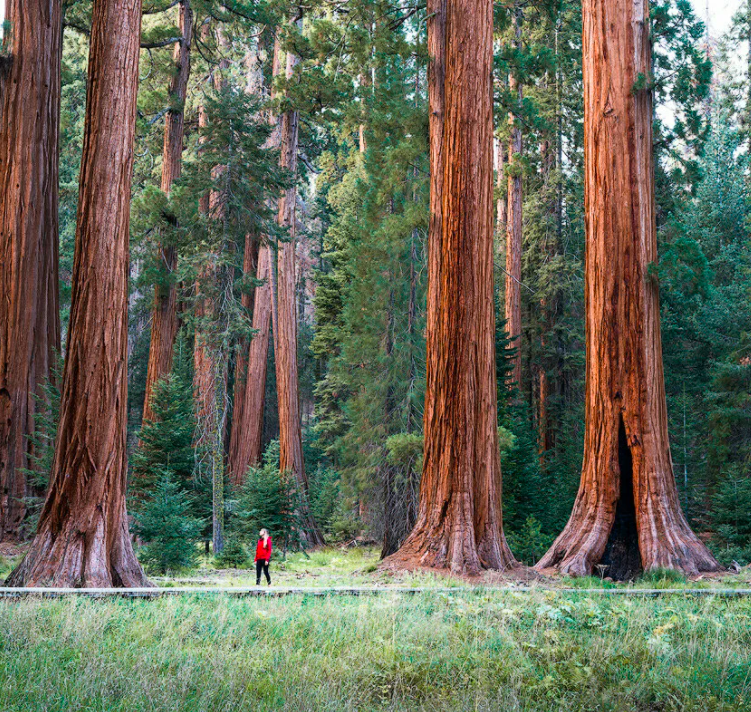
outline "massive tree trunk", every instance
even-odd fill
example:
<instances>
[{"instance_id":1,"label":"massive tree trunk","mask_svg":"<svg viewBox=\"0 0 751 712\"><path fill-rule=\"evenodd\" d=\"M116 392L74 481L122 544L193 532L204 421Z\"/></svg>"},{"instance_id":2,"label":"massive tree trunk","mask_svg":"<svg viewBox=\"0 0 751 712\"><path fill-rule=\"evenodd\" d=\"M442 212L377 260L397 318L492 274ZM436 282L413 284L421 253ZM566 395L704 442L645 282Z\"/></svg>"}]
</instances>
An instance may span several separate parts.
<instances>
[{"instance_id":1,"label":"massive tree trunk","mask_svg":"<svg viewBox=\"0 0 751 712\"><path fill-rule=\"evenodd\" d=\"M34 431L36 399L44 394L40 387L49 377L61 344L58 299L58 145L60 96L61 2L36 0L9 0L6 7L7 30L0 51L0 79L0 539L17 536L25 514L24 498L28 494L24 470L33 467L33 445L28 438Z\"/></svg>"},{"instance_id":2,"label":"massive tree trunk","mask_svg":"<svg viewBox=\"0 0 751 712\"><path fill-rule=\"evenodd\" d=\"M246 447L247 435L245 411L248 370L249 339L241 339L237 347L236 356L233 401L232 420L228 456L228 473L231 483L235 486L242 484L247 465L243 471L240 456ZM244 275L257 275L260 244L256 235L247 234L245 240L242 271ZM241 304L243 311L247 314L253 315L256 287L249 291L243 292L241 296Z\"/></svg>"},{"instance_id":3,"label":"massive tree trunk","mask_svg":"<svg viewBox=\"0 0 751 712\"><path fill-rule=\"evenodd\" d=\"M177 265L177 250L174 244L164 243L158 249L163 282L155 286L150 345L142 423L150 422L153 418L151 398L156 383L169 374L172 366L174 344L178 328L177 299L177 286L173 278ZM170 194L173 182L181 176L184 127L184 107L190 70L190 53L192 37L192 11L188 0L183 0L180 4L179 24L182 40L175 45L173 56L175 68L169 88L170 108L166 115L163 148L161 189L166 195Z\"/></svg>"},{"instance_id":4,"label":"massive tree trunk","mask_svg":"<svg viewBox=\"0 0 751 712\"><path fill-rule=\"evenodd\" d=\"M425 442L418 522L400 550L385 561L391 566L450 568L454 573L477 574L484 568L505 569L515 564L502 532L500 456L498 447L494 339L492 135L492 4L490 0L429 0L428 48L431 60L429 78L431 186L431 211L429 233L429 280L427 326L427 381L424 421Z\"/></svg>"},{"instance_id":5,"label":"massive tree trunk","mask_svg":"<svg viewBox=\"0 0 751 712\"><path fill-rule=\"evenodd\" d=\"M9 585L97 586L136 586L148 584L131 546L125 503L126 474L127 324L129 209L138 78L141 7L140 0L94 0L84 142L82 156L70 320L56 447L49 492L40 518L37 534L26 557L9 579Z\"/></svg>"},{"instance_id":6,"label":"massive tree trunk","mask_svg":"<svg viewBox=\"0 0 751 712\"><path fill-rule=\"evenodd\" d=\"M639 78L652 76L648 0L585 0L583 6L583 37L585 113L586 318L587 350L585 449L580 489L568 525L537 566L576 575L590 574L597 564L604 564L610 577L628 579L643 569L666 567L691 574L718 569L718 564L688 526L679 504L669 448L660 333L658 284L648 269L657 261L655 218L651 88L639 83Z\"/></svg>"},{"instance_id":7,"label":"massive tree trunk","mask_svg":"<svg viewBox=\"0 0 751 712\"><path fill-rule=\"evenodd\" d=\"M248 468L259 463L261 456L265 397L272 304L271 289L272 248L267 244L262 244L259 250L256 278L264 283L255 288L255 293L252 325L255 332L250 342L247 359L246 377L242 385L242 411L234 416L229 459L230 479L234 486L240 486L244 481Z\"/></svg>"},{"instance_id":8,"label":"massive tree trunk","mask_svg":"<svg viewBox=\"0 0 751 712\"><path fill-rule=\"evenodd\" d=\"M245 379L235 386L235 401L236 409L233 419L229 457L229 478L235 487L242 485L249 467L260 462L262 449L264 414L272 306L272 283L273 251L265 235L258 247L256 279L263 283L254 288L252 326L254 333L249 345ZM272 82L280 73L281 50L280 40L277 36L274 45L272 67ZM278 125L269 138L267 147L271 148L279 146ZM267 119L270 125L277 124L277 117L269 110Z\"/></svg>"},{"instance_id":9,"label":"massive tree trunk","mask_svg":"<svg viewBox=\"0 0 751 712\"><path fill-rule=\"evenodd\" d=\"M299 395L297 352L297 304L295 296L296 280L295 234L296 230L296 186L286 189L279 200L277 223L288 230L288 239L278 243L277 255L276 286L272 314L280 435L280 471L293 473L296 479L301 500L300 511L304 533L309 544L315 546L324 544L324 540L310 513L307 503L308 484L303 455ZM281 149L280 160L281 166L295 176L297 168L298 130L298 111L289 109L282 114L280 130ZM288 52L286 60L286 76L288 80L293 77L297 59L292 52Z\"/></svg>"},{"instance_id":10,"label":"massive tree trunk","mask_svg":"<svg viewBox=\"0 0 751 712\"><path fill-rule=\"evenodd\" d=\"M508 179L506 229L505 315L507 332L514 341L515 352L511 374L511 384L521 387L521 275L523 240L523 205L522 166L521 162L523 146L521 125L517 116L509 114L510 133L508 149L508 160L510 168ZM516 92L516 98L520 110L523 97L523 87L513 74L509 78L509 86L512 93ZM515 7L515 45L518 50L521 46L521 9Z\"/></svg>"}]
</instances>

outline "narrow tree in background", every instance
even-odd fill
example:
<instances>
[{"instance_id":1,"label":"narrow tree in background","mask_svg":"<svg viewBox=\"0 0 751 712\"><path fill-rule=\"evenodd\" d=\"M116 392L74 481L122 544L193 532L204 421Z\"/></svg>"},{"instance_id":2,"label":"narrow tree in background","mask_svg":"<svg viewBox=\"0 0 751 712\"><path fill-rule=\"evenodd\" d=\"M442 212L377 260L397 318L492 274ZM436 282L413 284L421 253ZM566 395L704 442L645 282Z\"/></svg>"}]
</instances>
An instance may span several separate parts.
<instances>
[{"instance_id":1,"label":"narrow tree in background","mask_svg":"<svg viewBox=\"0 0 751 712\"><path fill-rule=\"evenodd\" d=\"M9 578L10 585L88 586L139 586L148 583L132 549L125 503L126 475L127 325L129 209L137 94L141 7L140 0L95 0L93 7L85 131L82 156L71 309L57 439L50 486L34 540L24 560Z\"/></svg>"},{"instance_id":2,"label":"narrow tree in background","mask_svg":"<svg viewBox=\"0 0 751 712\"><path fill-rule=\"evenodd\" d=\"M273 295L272 317L277 386L280 435L280 471L292 472L296 478L301 496L301 507L300 518L310 545L323 545L323 538L309 511L306 499L308 484L303 456L297 354L296 258L295 249L296 221L296 188L294 183L280 196L277 219L279 226L288 230L288 239L278 242L277 253L276 288ZM281 148L280 163L294 177L297 170L298 133L299 115L295 109L288 109L281 115L280 134ZM293 51L288 51L286 58L286 76L288 80L293 77L297 59Z\"/></svg>"},{"instance_id":3,"label":"narrow tree in background","mask_svg":"<svg viewBox=\"0 0 751 712\"><path fill-rule=\"evenodd\" d=\"M519 117L510 112L509 117L510 131L508 149L509 174L508 179L506 221L506 263L505 286L505 316L509 335L515 340L514 345L516 350L513 359L513 369L511 373L511 382L518 387L521 385L521 284L523 237L523 179L521 162L523 146L521 125ZM523 86L513 72L509 77L509 89L514 94L520 111L523 97ZM515 3L514 12L514 28L515 36L514 45L518 51L521 46L521 10Z\"/></svg>"},{"instance_id":4,"label":"narrow tree in background","mask_svg":"<svg viewBox=\"0 0 751 712\"><path fill-rule=\"evenodd\" d=\"M143 422L150 422L153 417L151 398L155 384L170 373L172 364L174 344L178 327L177 304L177 286L172 277L177 267L177 249L175 244L160 244L158 249L162 280L155 288L143 415ZM179 7L179 24L181 39L175 46L173 54L174 70L170 83L169 94L170 106L166 115L162 159L161 189L166 195L170 194L173 182L181 176L184 127L184 108L190 71L190 58L193 18L189 0L181 0Z\"/></svg>"},{"instance_id":5,"label":"narrow tree in background","mask_svg":"<svg viewBox=\"0 0 751 712\"><path fill-rule=\"evenodd\" d=\"M58 296L58 147L60 100L61 6L60 0L10 0L6 5L7 28L0 50L0 539L17 536L25 513L24 499L28 494L24 470L33 468L33 442L28 437L34 433L35 412L44 393L41 387L50 376L60 345L60 330Z\"/></svg>"},{"instance_id":6,"label":"narrow tree in background","mask_svg":"<svg viewBox=\"0 0 751 712\"><path fill-rule=\"evenodd\" d=\"M197 320L194 343L194 394L197 427L196 448L200 458L199 467L201 473L211 477L212 485L212 541L214 555L220 553L224 544L224 436L226 417L228 362L226 350L218 343L219 339L215 328L218 318L218 298L227 273L221 263L221 253L224 247L224 223L227 213L227 192L214 188L200 198L200 210L207 219L210 232L220 233L212 235L214 244L203 259L196 284L197 300L195 314ZM220 95L225 85L223 72L230 65L225 57L211 75L215 94ZM219 49L227 51L228 42L220 27L217 38ZM215 183L228 168L219 165L212 168L212 178ZM201 106L199 113L199 126L205 129L208 119L205 106ZM207 23L202 30L202 39L205 43L210 37L210 28Z\"/></svg>"},{"instance_id":7,"label":"narrow tree in background","mask_svg":"<svg viewBox=\"0 0 751 712\"><path fill-rule=\"evenodd\" d=\"M569 523L537 567L555 567L565 573L580 575L591 574L595 565L602 563L613 578L628 579L643 569L661 567L681 570L690 574L718 569L717 562L690 529L680 507L672 467L668 437L659 316L658 284L649 269L657 261L655 211L649 6L647 0L583 0L583 60L585 111L586 329L586 414L584 458L580 488Z\"/></svg>"},{"instance_id":8,"label":"narrow tree in background","mask_svg":"<svg viewBox=\"0 0 751 712\"><path fill-rule=\"evenodd\" d=\"M478 574L483 568L506 569L515 563L503 536L501 509L501 477L497 425L494 328L493 263L492 54L493 17L491 0L428 0L428 17L431 190L431 212L429 234L429 284L427 326L427 380L424 420L425 445L418 522L400 550L386 560L392 566L449 568L455 573Z\"/></svg>"}]
</instances>

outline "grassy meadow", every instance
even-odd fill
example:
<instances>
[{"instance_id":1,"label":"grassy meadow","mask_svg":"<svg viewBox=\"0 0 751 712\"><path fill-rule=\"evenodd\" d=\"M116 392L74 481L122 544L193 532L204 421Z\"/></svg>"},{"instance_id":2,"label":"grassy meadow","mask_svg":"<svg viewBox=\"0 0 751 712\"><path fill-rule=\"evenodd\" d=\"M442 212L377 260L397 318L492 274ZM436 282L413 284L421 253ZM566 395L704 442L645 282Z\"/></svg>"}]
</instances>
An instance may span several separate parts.
<instances>
[{"instance_id":1,"label":"grassy meadow","mask_svg":"<svg viewBox=\"0 0 751 712\"><path fill-rule=\"evenodd\" d=\"M624 597L585 593L581 588L615 585L595 579L532 583L534 591L495 590L425 574L396 576L377 570L378 551L362 548L326 550L273 563L275 586L420 585L428 590L414 595L388 591L375 596L248 598L200 594L201 585L248 585L255 582L248 571L214 570L208 565L173 579L155 581L160 585L197 585L197 594L151 600L85 598L0 600L0 711L5 712L212 712L247 711L486 710L698 711L717 712L751 709L751 599L710 596ZM665 588L748 585L749 571L719 580L691 582L669 575L646 577L633 586ZM14 562L5 559L4 572Z\"/></svg>"},{"instance_id":2,"label":"grassy meadow","mask_svg":"<svg viewBox=\"0 0 751 712\"><path fill-rule=\"evenodd\" d=\"M412 597L392 592L376 597L294 597L267 599L193 595L152 600L84 599L4 601L0 603L0 706L3 712L98 710L125 712L225 712L231 710L405 710L614 710L698 710L709 712L751 709L751 602L747 599L689 598L606 598L571 592L484 592L478 589L423 593Z\"/></svg>"}]
</instances>

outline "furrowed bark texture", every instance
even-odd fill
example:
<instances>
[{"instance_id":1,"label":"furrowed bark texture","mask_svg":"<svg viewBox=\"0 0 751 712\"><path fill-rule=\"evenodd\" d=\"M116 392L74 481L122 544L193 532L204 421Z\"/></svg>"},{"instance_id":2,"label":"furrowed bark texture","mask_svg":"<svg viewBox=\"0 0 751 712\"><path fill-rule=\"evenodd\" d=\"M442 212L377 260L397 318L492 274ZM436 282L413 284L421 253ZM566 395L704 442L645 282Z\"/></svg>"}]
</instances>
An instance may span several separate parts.
<instances>
[{"instance_id":1,"label":"furrowed bark texture","mask_svg":"<svg viewBox=\"0 0 751 712\"><path fill-rule=\"evenodd\" d=\"M493 22L491 0L429 0L428 24L431 182L431 214L429 232L429 279L427 325L427 381L424 422L425 442L419 513L416 526L399 551L385 561L388 566L447 568L456 573L477 574L484 568L506 569L515 563L503 537L501 509L501 478L497 431L493 289L492 41Z\"/></svg>"},{"instance_id":2,"label":"furrowed bark texture","mask_svg":"<svg viewBox=\"0 0 751 712\"><path fill-rule=\"evenodd\" d=\"M243 383L242 412L234 418L230 453L230 479L236 487L243 483L249 467L260 462L261 456L264 410L272 304L271 291L271 248L267 243L260 246L256 274L257 280L264 280L263 284L255 288L255 294L252 325L255 332L248 347L246 377Z\"/></svg>"},{"instance_id":3,"label":"furrowed bark texture","mask_svg":"<svg viewBox=\"0 0 751 712\"><path fill-rule=\"evenodd\" d=\"M35 397L44 395L40 387L50 376L60 345L60 330L58 297L58 148L60 92L61 4L58 0L10 0L5 4L9 33L0 49L7 57L0 69L0 539L18 537L25 514L24 498L28 493L24 470L33 468L33 446L28 438L34 431L34 418L38 405Z\"/></svg>"},{"instance_id":4,"label":"furrowed bark texture","mask_svg":"<svg viewBox=\"0 0 751 712\"><path fill-rule=\"evenodd\" d=\"M277 278L275 307L272 311L280 435L280 471L294 473L301 497L300 514L308 543L313 546L323 545L324 540L309 510L307 503L308 484L303 456L298 377L297 350L297 319L295 246L296 220L296 188L293 184L280 197L278 208L278 224L289 231L289 239L277 245ZM282 114L280 131L281 145L280 162L294 177L297 169L298 131L299 114L294 110L287 110ZM293 77L297 59L292 52L288 52L286 60L286 75L289 80Z\"/></svg>"},{"instance_id":5,"label":"furrowed bark texture","mask_svg":"<svg viewBox=\"0 0 751 712\"><path fill-rule=\"evenodd\" d=\"M659 318L658 282L649 274L649 266L657 262L652 141L652 95L645 82L652 74L647 0L585 0L583 6L585 121L586 307L587 352L585 451L580 488L569 523L537 568L555 567L572 575L590 574L599 562L610 567L605 571L615 578L630 578L641 569L661 567L680 570L690 574L718 569L718 564L689 527L679 505L669 450Z\"/></svg>"},{"instance_id":6,"label":"furrowed bark texture","mask_svg":"<svg viewBox=\"0 0 751 712\"><path fill-rule=\"evenodd\" d=\"M148 583L131 547L125 503L126 474L127 326L129 212L138 75L141 10L140 0L95 0L93 7L88 89L75 248L71 310L56 449L49 490L35 538L25 558L9 579L9 585L69 587L144 586Z\"/></svg>"},{"instance_id":7,"label":"furrowed bark texture","mask_svg":"<svg viewBox=\"0 0 751 712\"><path fill-rule=\"evenodd\" d=\"M235 365L234 398L228 457L228 471L230 482L237 487L242 484L247 467L242 470L241 455L246 448L247 432L245 411L248 370L249 339L242 339L238 345ZM245 238L245 242L243 258L243 275L257 275L260 244L256 236L248 234ZM244 292L241 296L241 304L244 311L248 314L253 314L254 300L256 291L255 287L251 292Z\"/></svg>"},{"instance_id":8,"label":"furrowed bark texture","mask_svg":"<svg viewBox=\"0 0 751 712\"><path fill-rule=\"evenodd\" d=\"M177 268L177 250L173 244L162 244L158 249L162 269L164 273L165 283L156 285L153 305L151 335L143 415L143 423L150 422L154 417L151 401L153 390L157 382L169 374L172 366L174 344L178 328L177 297L177 286L171 277ZM166 116L163 147L161 189L166 195L170 194L173 182L181 176L184 129L184 107L190 70L190 55L193 19L189 1L180 2L179 23L182 40L175 45L173 56L175 70L170 85L169 94L171 107Z\"/></svg>"}]
</instances>

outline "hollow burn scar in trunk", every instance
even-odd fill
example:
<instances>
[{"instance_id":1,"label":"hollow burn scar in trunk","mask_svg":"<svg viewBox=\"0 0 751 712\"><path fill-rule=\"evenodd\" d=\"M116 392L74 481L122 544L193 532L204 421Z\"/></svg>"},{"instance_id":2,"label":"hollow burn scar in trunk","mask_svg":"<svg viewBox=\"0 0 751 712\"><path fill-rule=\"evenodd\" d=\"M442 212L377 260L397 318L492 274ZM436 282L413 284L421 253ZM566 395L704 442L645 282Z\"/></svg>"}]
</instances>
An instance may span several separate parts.
<instances>
[{"instance_id":1,"label":"hollow burn scar in trunk","mask_svg":"<svg viewBox=\"0 0 751 712\"><path fill-rule=\"evenodd\" d=\"M620 474L619 495L617 502L614 521L602 559L601 564L607 566L604 574L618 581L630 580L636 577L643 570L639 548L633 485L633 468L632 455L627 440L622 416L619 423L618 444L618 461Z\"/></svg>"}]
</instances>

